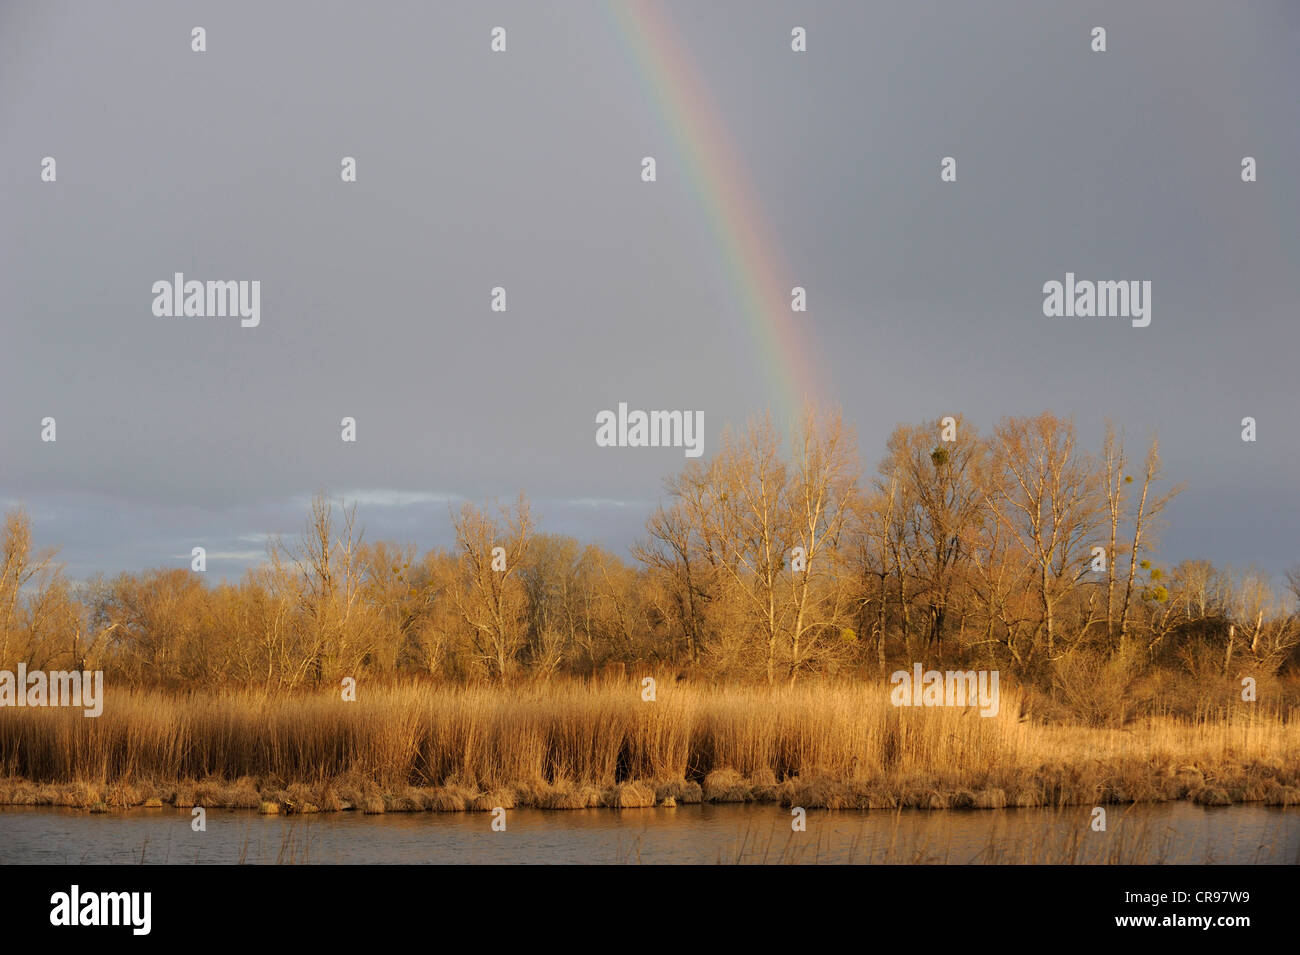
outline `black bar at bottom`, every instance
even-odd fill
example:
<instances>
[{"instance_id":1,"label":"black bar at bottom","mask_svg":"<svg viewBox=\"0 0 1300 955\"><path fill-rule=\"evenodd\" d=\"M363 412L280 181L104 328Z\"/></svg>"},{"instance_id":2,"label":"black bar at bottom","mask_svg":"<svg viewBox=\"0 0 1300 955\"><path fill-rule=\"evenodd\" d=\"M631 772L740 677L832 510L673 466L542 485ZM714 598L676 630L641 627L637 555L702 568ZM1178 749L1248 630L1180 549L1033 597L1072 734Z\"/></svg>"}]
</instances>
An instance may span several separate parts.
<instances>
[{"instance_id":1,"label":"black bar at bottom","mask_svg":"<svg viewBox=\"0 0 1300 955\"><path fill-rule=\"evenodd\" d=\"M448 943L463 931L497 947L508 940L573 944L645 937L647 944L689 944L714 935L733 942L751 934L769 944L783 934L809 941L846 932L864 942L988 944L1000 940L1124 938L1184 940L1195 933L1220 945L1283 932L1295 921L1299 869L1287 866L1153 866L1117 867L1012 866L704 867L411 867L407 866L203 867L11 866L4 871L0 905L5 941L112 938L129 945L242 939L259 943L373 943L405 928L419 938L431 930ZM149 893L148 934L141 934L144 896L104 898L103 893ZM117 908L119 925L71 925L85 918L111 920ZM74 884L79 913L71 916Z\"/></svg>"}]
</instances>

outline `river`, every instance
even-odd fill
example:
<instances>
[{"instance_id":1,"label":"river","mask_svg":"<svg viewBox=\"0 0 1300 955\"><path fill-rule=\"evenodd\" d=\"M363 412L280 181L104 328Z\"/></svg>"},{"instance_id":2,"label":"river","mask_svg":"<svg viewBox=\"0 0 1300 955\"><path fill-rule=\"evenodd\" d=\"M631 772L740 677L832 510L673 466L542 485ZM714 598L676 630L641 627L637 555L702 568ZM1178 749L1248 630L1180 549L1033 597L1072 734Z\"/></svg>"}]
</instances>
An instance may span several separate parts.
<instances>
[{"instance_id":1,"label":"river","mask_svg":"<svg viewBox=\"0 0 1300 955\"><path fill-rule=\"evenodd\" d=\"M261 816L254 812L210 810L204 832L193 831L190 810L140 809L103 814L52 808L0 808L0 864L39 864L426 863L869 863L1074 862L1097 863L1300 863L1300 808L1279 809L1257 806L1210 808L1181 802L1133 806L1107 806L1106 831L1094 831L1091 807L978 811L809 811L804 832L792 832L790 811L773 805L689 805L673 809L549 811L513 809L506 814L504 831L494 831L489 813L426 813L369 815L351 812L289 817Z\"/></svg>"}]
</instances>

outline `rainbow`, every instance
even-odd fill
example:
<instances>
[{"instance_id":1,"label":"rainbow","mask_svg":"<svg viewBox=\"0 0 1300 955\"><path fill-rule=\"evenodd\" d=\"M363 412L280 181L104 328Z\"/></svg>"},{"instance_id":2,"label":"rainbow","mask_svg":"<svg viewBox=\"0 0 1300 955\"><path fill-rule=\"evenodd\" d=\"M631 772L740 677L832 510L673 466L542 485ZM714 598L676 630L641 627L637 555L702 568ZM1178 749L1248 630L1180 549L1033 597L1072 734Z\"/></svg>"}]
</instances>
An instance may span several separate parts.
<instances>
[{"instance_id":1,"label":"rainbow","mask_svg":"<svg viewBox=\"0 0 1300 955\"><path fill-rule=\"evenodd\" d=\"M764 366L765 379L778 398L782 424L792 426L806 404L816 403L824 384L813 372L805 313L791 312L791 288L802 283L793 278L768 224L760 200L753 194L744 165L726 132L726 124L659 0L614 0L609 5L620 32L634 52L644 82L691 181L695 195L706 213L725 258L729 276L741 299L754 344Z\"/></svg>"}]
</instances>

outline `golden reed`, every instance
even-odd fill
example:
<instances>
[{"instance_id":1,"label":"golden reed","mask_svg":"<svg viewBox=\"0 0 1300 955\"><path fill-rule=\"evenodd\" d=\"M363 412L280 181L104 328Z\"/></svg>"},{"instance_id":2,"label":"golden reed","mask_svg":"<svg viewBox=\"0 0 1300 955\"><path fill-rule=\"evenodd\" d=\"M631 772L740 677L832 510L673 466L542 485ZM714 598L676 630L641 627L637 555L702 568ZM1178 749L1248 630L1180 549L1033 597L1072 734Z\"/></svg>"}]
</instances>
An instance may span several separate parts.
<instances>
[{"instance_id":1,"label":"golden reed","mask_svg":"<svg viewBox=\"0 0 1300 955\"><path fill-rule=\"evenodd\" d=\"M894 707L885 682L811 682L794 686L711 686L687 683L660 684L655 702L644 702L635 683L563 680L515 686L362 685L356 702L344 702L337 691L274 696L255 691L195 694L133 689L110 694L97 720L68 709L28 708L0 713L0 805L47 804L103 808L162 804L308 812L351 808L371 812L436 809L640 807L706 800L776 802L813 808L981 808L1191 799L1214 806L1249 800L1279 805L1300 804L1300 727L1274 710L1252 708L1197 720L1157 716L1117 730L1028 721L1015 691L1004 690L998 715L984 719L974 707Z\"/></svg>"}]
</instances>

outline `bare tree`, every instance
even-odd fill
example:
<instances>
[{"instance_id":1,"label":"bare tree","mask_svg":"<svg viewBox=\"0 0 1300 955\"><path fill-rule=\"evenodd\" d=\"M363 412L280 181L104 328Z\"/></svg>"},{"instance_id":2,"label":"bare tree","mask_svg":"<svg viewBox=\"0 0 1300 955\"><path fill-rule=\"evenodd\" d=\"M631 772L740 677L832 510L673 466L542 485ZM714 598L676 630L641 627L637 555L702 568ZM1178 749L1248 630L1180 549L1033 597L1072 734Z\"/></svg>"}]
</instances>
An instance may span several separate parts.
<instances>
[{"instance_id":1,"label":"bare tree","mask_svg":"<svg viewBox=\"0 0 1300 955\"><path fill-rule=\"evenodd\" d=\"M33 554L31 544L31 520L24 509L16 508L5 513L3 538L0 542L0 667L7 667L21 659L25 660L32 651L33 625L39 633L41 622L41 608L48 610L52 590L61 586L59 567L54 564L54 552L49 550ZM38 615L34 621L26 612L22 600L24 593L33 591L37 594L31 605Z\"/></svg>"},{"instance_id":2,"label":"bare tree","mask_svg":"<svg viewBox=\"0 0 1300 955\"><path fill-rule=\"evenodd\" d=\"M792 556L786 597L791 609L788 679L793 683L801 669L814 660L828 638L838 638L851 598L845 543L849 520L857 504L856 454L839 413L832 413L820 421L810 409L805 412L798 434L789 501L792 548L798 548L802 569L795 569Z\"/></svg>"},{"instance_id":3,"label":"bare tree","mask_svg":"<svg viewBox=\"0 0 1300 955\"><path fill-rule=\"evenodd\" d=\"M770 417L737 433L724 433L721 447L709 470L712 507L707 510L704 534L708 546L719 555L718 568L727 590L754 626L768 683L775 681L779 644L784 632L783 607L780 597L781 575L792 546L793 537L788 500L790 480L785 462L781 458L779 440Z\"/></svg>"},{"instance_id":4,"label":"bare tree","mask_svg":"<svg viewBox=\"0 0 1300 955\"><path fill-rule=\"evenodd\" d=\"M889 439L889 454L882 466L882 478L903 488L902 500L910 506L905 509L907 535L915 567L928 603L927 639L933 644L941 645L955 584L970 556L965 549L970 530L980 522L984 503L979 474L985 465L986 447L972 426L959 417L955 419L958 441L938 442L943 425L938 421L927 422L917 427L899 426Z\"/></svg>"},{"instance_id":5,"label":"bare tree","mask_svg":"<svg viewBox=\"0 0 1300 955\"><path fill-rule=\"evenodd\" d=\"M334 504L322 491L314 495L307 525L295 546L287 548L278 538L271 541L272 565L284 579L295 579L295 602L306 640L301 650L299 668L316 683L356 673L374 648L375 626L363 598L367 581L362 549L364 533L356 525L356 507L340 503L342 522L336 530L334 519ZM299 676L292 675L289 682L296 683Z\"/></svg>"},{"instance_id":6,"label":"bare tree","mask_svg":"<svg viewBox=\"0 0 1300 955\"><path fill-rule=\"evenodd\" d=\"M1235 576L1230 601L1230 610L1233 630L1239 632L1244 645L1243 652L1248 655L1253 666L1265 673L1273 674L1300 643L1300 634L1295 625L1296 617L1294 612L1288 612L1275 590L1269 574L1258 567L1250 567ZM1225 671L1230 663L1230 650L1225 662Z\"/></svg>"},{"instance_id":7,"label":"bare tree","mask_svg":"<svg viewBox=\"0 0 1300 955\"><path fill-rule=\"evenodd\" d=\"M874 641L877 667L882 675L886 669L886 650L888 615L888 585L893 569L893 529L897 526L896 513L899 494L899 480L893 476L882 486L877 486L871 496L859 499L854 552L858 575L864 582L863 593L859 600L860 613L866 613L874 601L876 618L871 630ZM860 624L859 630L867 629Z\"/></svg>"},{"instance_id":8,"label":"bare tree","mask_svg":"<svg viewBox=\"0 0 1300 955\"><path fill-rule=\"evenodd\" d=\"M698 462L692 462L683 473L667 479L666 488L675 500L668 507L658 506L647 521L648 540L639 542L632 547L633 556L647 568L666 599L659 612L665 619L675 621L685 643L687 658L691 664L698 664L709 636L708 607L716 595L717 567L716 554L710 550L702 534L710 521L710 495L708 474Z\"/></svg>"},{"instance_id":9,"label":"bare tree","mask_svg":"<svg viewBox=\"0 0 1300 955\"><path fill-rule=\"evenodd\" d=\"M1143 536L1152 522L1162 513L1164 509L1182 490L1181 484L1154 498L1149 498L1152 484L1161 479L1162 473L1157 440L1152 438L1145 461L1143 484L1134 515L1132 542L1129 557L1129 569L1120 618L1120 638L1122 642L1128 632L1130 606L1137 569L1143 544Z\"/></svg>"},{"instance_id":10,"label":"bare tree","mask_svg":"<svg viewBox=\"0 0 1300 955\"><path fill-rule=\"evenodd\" d=\"M527 635L527 595L518 578L534 532L527 499L521 494L514 509L502 509L499 522L486 511L466 503L459 514L452 514L452 523L461 553L462 577L451 598L465 622L473 629L480 658L494 678L503 682L515 668Z\"/></svg>"},{"instance_id":11,"label":"bare tree","mask_svg":"<svg viewBox=\"0 0 1300 955\"><path fill-rule=\"evenodd\" d=\"M1106 595L1106 617L1107 639L1112 640L1115 634L1114 619L1114 600L1116 580L1117 552L1117 540L1124 507L1124 485L1131 482L1132 478L1124 474L1126 466L1126 453L1122 436L1117 436L1113 423L1107 420L1103 445L1104 475L1109 537L1106 559L1107 586Z\"/></svg>"},{"instance_id":12,"label":"bare tree","mask_svg":"<svg viewBox=\"0 0 1300 955\"><path fill-rule=\"evenodd\" d=\"M1102 506L1098 493L1099 478L1088 457L1077 448L1073 423L1045 413L1033 418L1007 418L996 430L997 464L1008 476L999 493L987 499L988 506L1007 527L1035 569L1042 611L1041 626L1049 656L1054 654L1057 635L1056 611L1060 601L1082 581L1088 565L1089 545L1101 519Z\"/></svg>"}]
</instances>

